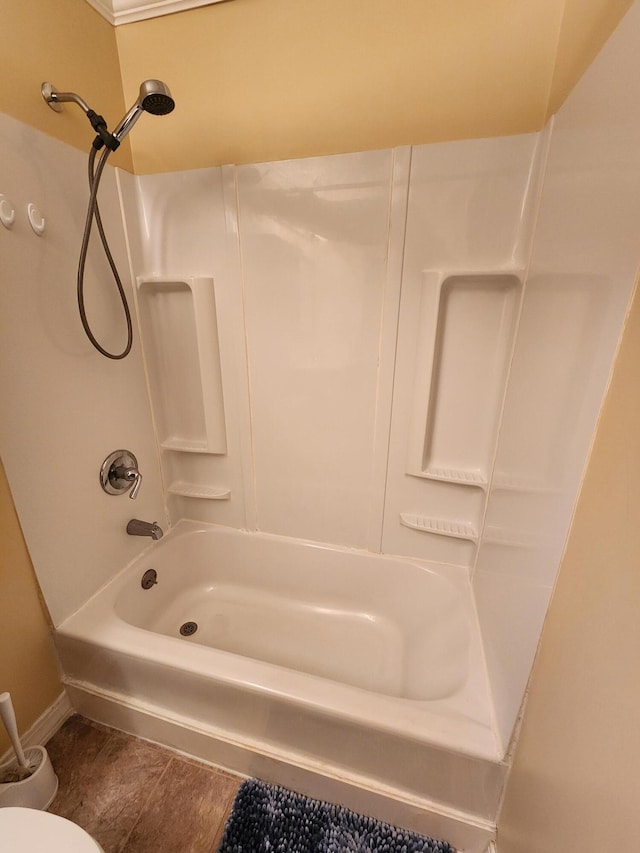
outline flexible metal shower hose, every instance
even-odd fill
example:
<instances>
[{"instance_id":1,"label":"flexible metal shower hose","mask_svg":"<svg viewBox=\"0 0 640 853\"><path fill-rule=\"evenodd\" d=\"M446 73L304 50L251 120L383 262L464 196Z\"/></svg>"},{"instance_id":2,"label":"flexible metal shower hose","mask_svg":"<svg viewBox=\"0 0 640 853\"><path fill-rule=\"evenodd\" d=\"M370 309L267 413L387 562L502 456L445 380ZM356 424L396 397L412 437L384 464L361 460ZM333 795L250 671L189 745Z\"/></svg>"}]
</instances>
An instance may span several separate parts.
<instances>
[{"instance_id":1,"label":"flexible metal shower hose","mask_svg":"<svg viewBox=\"0 0 640 853\"><path fill-rule=\"evenodd\" d=\"M108 245L101 219L97 199L97 195L100 181L110 150L105 148L95 168L96 148L92 146L89 156L88 168L90 195L78 266L77 283L77 297L80 316L85 333L92 344L103 356L116 360L125 358L131 350L133 337L131 316L125 292L116 266ZM104 251L113 275L123 306L127 327L127 343L124 350L118 354L112 353L102 347L93 334L86 315L84 300L84 277L87 252L94 218L96 223Z\"/></svg>"}]
</instances>

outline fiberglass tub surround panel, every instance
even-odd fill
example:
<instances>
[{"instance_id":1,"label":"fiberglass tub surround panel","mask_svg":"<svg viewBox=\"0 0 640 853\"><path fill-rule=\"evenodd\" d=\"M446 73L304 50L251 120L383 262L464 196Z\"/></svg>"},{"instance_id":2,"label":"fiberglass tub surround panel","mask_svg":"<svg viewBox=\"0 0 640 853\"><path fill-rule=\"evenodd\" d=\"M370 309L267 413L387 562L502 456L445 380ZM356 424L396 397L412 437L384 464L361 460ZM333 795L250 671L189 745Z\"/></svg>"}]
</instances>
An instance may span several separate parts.
<instances>
[{"instance_id":1,"label":"fiberglass tub surround panel","mask_svg":"<svg viewBox=\"0 0 640 853\"><path fill-rule=\"evenodd\" d=\"M141 209L149 238L137 261L156 276L195 266L212 269L222 264L216 285L221 367L229 452L216 460L188 457L199 445L160 436L170 515L236 525L240 503L248 526L316 540L380 549L393 362L407 191L409 200L403 305L414 278L439 278L435 290L425 283L414 307L422 318L417 327L400 322L399 356L417 346L423 353L396 371L394 395L406 383L414 383L395 417L421 446L410 450L396 476L403 501L387 507L384 549L470 566L475 553L490 467L519 283L506 271L526 242L531 219L523 200L533 179L537 136L486 140L268 164L139 178ZM170 399L199 393L184 383L163 404L182 414L200 405L198 398L181 407ZM232 249L236 219L236 173L245 300L243 313L238 244ZM237 335L224 340L234 323ZM246 334L247 352L238 347Z\"/></svg>"},{"instance_id":2,"label":"fiberglass tub surround panel","mask_svg":"<svg viewBox=\"0 0 640 853\"><path fill-rule=\"evenodd\" d=\"M376 414L379 348L387 264L392 151L381 151L241 167L237 170L255 466L258 527L279 534L363 547L367 544Z\"/></svg>"},{"instance_id":3,"label":"fiberglass tub surround panel","mask_svg":"<svg viewBox=\"0 0 640 853\"><path fill-rule=\"evenodd\" d=\"M159 440L169 516L173 524L183 517L239 527L255 527L245 336L237 227L235 172L233 166L137 177L121 176L123 207L130 234L132 261L138 280L138 307L142 318L147 366Z\"/></svg>"},{"instance_id":4,"label":"fiberglass tub surround panel","mask_svg":"<svg viewBox=\"0 0 640 853\"><path fill-rule=\"evenodd\" d=\"M144 548L148 542L124 532L133 510L165 525L161 483L140 348L135 330L133 349L126 359L115 362L100 355L85 337L78 314L76 295L77 264L88 196L86 154L7 116L0 114L0 191L10 198L17 212L12 229L0 228L0 309L2 316L0 372L1 409L0 450L33 564L54 623L59 624ZM106 346L117 350L126 341L126 325L119 296L98 242L92 241L86 271L87 311L97 335ZM105 494L99 486L98 471L108 453L124 446L136 455L144 480L136 502ZM129 301L133 302L125 241L113 167L106 166L100 192L102 217ZM39 237L33 232L25 215L28 203L36 204L45 218L45 232Z\"/></svg>"},{"instance_id":5,"label":"fiberglass tub surround panel","mask_svg":"<svg viewBox=\"0 0 640 853\"><path fill-rule=\"evenodd\" d=\"M400 313L382 550L471 567L479 541L487 491L492 472L501 411L522 292L522 278L531 226L530 208L537 183L540 149L538 135L420 147L413 150Z\"/></svg>"},{"instance_id":6,"label":"fiberglass tub surround panel","mask_svg":"<svg viewBox=\"0 0 640 853\"><path fill-rule=\"evenodd\" d=\"M555 119L519 333L505 405L503 428L496 460L496 480L488 502L487 524L494 531L493 540L481 545L473 583L499 728L505 742L511 734L532 664L560 561L583 471L637 271L640 224L640 118L640 74L638 56L640 37L640 7L636 3L573 91Z\"/></svg>"},{"instance_id":7,"label":"fiberglass tub surround panel","mask_svg":"<svg viewBox=\"0 0 640 853\"><path fill-rule=\"evenodd\" d=\"M179 279L185 275L214 275L216 279L220 278L229 248L228 242L229 232L235 237L233 222L227 219L227 188L225 184L225 166L187 171L135 176L142 227L141 256L137 259L136 272L140 275L155 275Z\"/></svg>"}]
</instances>

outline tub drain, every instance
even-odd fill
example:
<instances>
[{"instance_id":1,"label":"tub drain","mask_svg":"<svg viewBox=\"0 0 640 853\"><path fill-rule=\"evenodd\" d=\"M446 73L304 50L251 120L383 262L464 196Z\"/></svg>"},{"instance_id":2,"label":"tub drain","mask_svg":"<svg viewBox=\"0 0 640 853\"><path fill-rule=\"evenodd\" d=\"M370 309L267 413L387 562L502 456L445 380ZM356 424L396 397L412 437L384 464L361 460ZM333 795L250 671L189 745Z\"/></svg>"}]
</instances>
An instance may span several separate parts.
<instances>
[{"instance_id":1,"label":"tub drain","mask_svg":"<svg viewBox=\"0 0 640 853\"><path fill-rule=\"evenodd\" d=\"M179 631L182 636L190 636L194 634L198 629L197 623L192 621L187 621L180 627Z\"/></svg>"}]
</instances>

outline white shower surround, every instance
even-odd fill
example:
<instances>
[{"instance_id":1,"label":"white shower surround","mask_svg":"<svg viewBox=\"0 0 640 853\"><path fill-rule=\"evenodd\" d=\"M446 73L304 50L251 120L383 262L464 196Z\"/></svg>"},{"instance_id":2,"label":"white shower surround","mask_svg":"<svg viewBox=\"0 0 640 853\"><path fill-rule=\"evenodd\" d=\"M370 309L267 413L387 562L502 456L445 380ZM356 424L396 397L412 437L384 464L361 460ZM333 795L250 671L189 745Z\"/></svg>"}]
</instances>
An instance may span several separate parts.
<instances>
[{"instance_id":1,"label":"white shower surround","mask_svg":"<svg viewBox=\"0 0 640 853\"><path fill-rule=\"evenodd\" d=\"M396 522L414 482L404 474L403 417L410 411L412 330L424 270L448 272L526 269L521 310L477 558L470 570L502 749L508 741L528 677L638 265L637 235L640 231L640 133L638 56L640 9L636 3L555 119L543 185L529 179L535 137L463 142L313 160L142 177L118 175L133 273L151 277L213 276L215 282L228 453L181 459L163 458L164 477L229 486L231 501L197 501L179 494L167 497L172 519L185 515L227 525L392 552L405 550L399 537L413 534ZM99 492L96 473L103 456L118 446L129 446L141 461L145 481L135 514L162 520L164 498L158 474L139 348L125 366L109 364L90 353L74 319L74 235L80 231L85 190L84 158L74 150L5 116L0 117L1 188L21 213L33 201L47 217L47 232L36 238L21 214L11 230L0 229L3 262L0 313L21 320L3 326L0 384L4 400L0 449L36 572L56 625L65 620L147 544L123 533L132 505ZM312 336L298 342L307 357L306 399L334 406L358 382L354 420L327 434L325 421L309 419L318 432L302 433L305 409L273 406L274 398L286 404L287 331L291 320L273 305L293 285L316 294L318 315L328 321L319 351ZM324 397L315 359L334 352L353 359L357 369L342 386L336 370L336 397ZM327 217L300 202L311 191L329 198L366 194L368 213L352 204ZM104 334L117 340L120 327L117 304L100 289L93 296L102 313ZM360 325L363 351L339 335L342 308L350 318L376 324L377 333ZM104 215L117 229L118 212L111 169L106 169ZM302 246L316 278L281 278L290 261L296 265ZM292 457L279 467L269 451L285 435ZM133 690L120 724L137 714ZM158 733L167 722L146 716L145 725ZM539 209L532 256L527 256L535 211ZM115 250L124 259L122 235ZM96 263L96 282L105 270Z\"/></svg>"},{"instance_id":2,"label":"white shower surround","mask_svg":"<svg viewBox=\"0 0 640 853\"><path fill-rule=\"evenodd\" d=\"M490 298L495 280L521 277L527 261L541 152L537 135L449 144L142 177L120 176L129 234L134 236L137 222L144 222L145 236L131 241L134 272L140 281L185 280L191 275L214 278L227 436L236 445L225 454L181 454L162 449L167 482L177 479L230 490L233 499L226 505L170 498L170 511L174 520L183 516L307 539L470 565L473 555L460 560L454 543L402 530L398 514L425 504L425 492L442 505L448 490L456 493L444 515L467 514L465 489L407 478L406 433L417 395L414 378L421 375L413 354L421 331L413 322L414 304L422 292L425 270L443 270L444 282L472 280L474 290ZM495 359L493 334L486 333L469 352L477 361ZM505 384L499 379L482 402L499 417ZM492 426L483 460L485 480L490 480L496 436ZM508 329L496 365L504 374L509 364L512 340ZM477 315L474 304L458 313L455 332ZM447 373L447 382L467 383L461 363ZM397 428L391 432L391 464L387 467L392 394ZM510 312L515 322L521 292L515 287ZM165 342L173 358L179 359L177 339ZM397 367L396 346L409 357ZM476 508L474 521L480 530L483 516ZM482 397L482 389L469 388L470 396Z\"/></svg>"},{"instance_id":3,"label":"white shower surround","mask_svg":"<svg viewBox=\"0 0 640 853\"><path fill-rule=\"evenodd\" d=\"M468 512L480 534L496 448L497 431L530 249L534 215L548 138L547 133L247 166L215 168L135 178L119 173L133 269L140 282L186 280L190 275L213 277L228 444L227 454L182 452L165 447L160 450L172 521L182 517L309 540L465 566L468 583L480 543L411 529L406 522L434 512L464 521ZM502 338L474 336L471 360L498 359L486 401L489 411L483 455L485 487L414 475L408 461L408 428L424 395L415 354L423 333L418 321L425 299L425 271L440 270L438 282L464 285L454 322L472 322L480 311ZM467 307L463 295L468 281L484 302ZM464 383L466 359L453 367L449 382ZM176 341L166 340L167 351L178 360ZM456 445L461 446L469 419L465 416ZM505 750L511 730L504 731L499 751ZM231 495L229 500L206 499L205 494ZM426 331L427 349L438 330ZM483 388L468 388L480 400Z\"/></svg>"}]
</instances>

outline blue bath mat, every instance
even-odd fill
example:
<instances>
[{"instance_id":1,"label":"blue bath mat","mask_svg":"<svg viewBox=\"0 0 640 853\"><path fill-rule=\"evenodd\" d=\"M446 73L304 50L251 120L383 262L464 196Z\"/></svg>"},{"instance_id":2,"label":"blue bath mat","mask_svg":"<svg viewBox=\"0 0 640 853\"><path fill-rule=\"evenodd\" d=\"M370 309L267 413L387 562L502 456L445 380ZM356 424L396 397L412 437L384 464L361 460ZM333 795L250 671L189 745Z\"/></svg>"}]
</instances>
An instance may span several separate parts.
<instances>
[{"instance_id":1,"label":"blue bath mat","mask_svg":"<svg viewBox=\"0 0 640 853\"><path fill-rule=\"evenodd\" d=\"M416 834L355 813L345 808L314 800L280 787L268 785L253 779L241 783L230 814L218 853L456 853L448 843Z\"/></svg>"}]
</instances>

